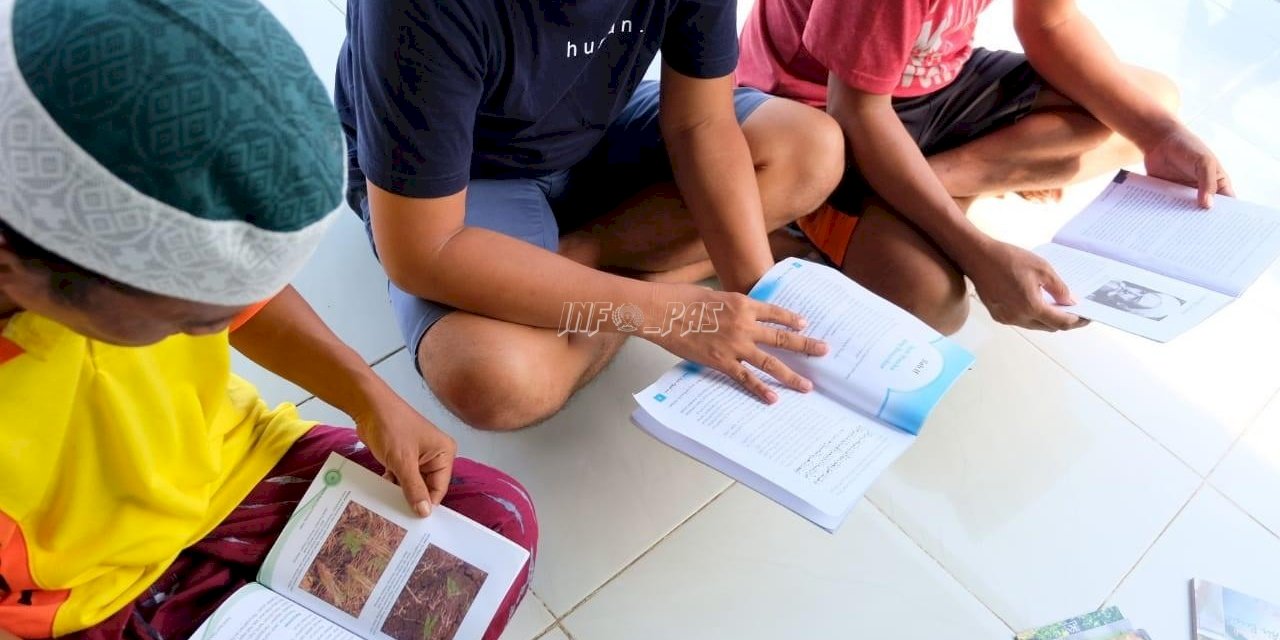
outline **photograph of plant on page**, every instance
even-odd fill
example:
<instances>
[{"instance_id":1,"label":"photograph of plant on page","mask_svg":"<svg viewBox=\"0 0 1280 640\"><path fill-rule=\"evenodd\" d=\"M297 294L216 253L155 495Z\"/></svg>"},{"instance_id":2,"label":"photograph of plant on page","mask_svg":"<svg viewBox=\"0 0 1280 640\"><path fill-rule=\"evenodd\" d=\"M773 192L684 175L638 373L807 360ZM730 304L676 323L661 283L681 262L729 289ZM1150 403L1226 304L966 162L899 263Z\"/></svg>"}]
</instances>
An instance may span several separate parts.
<instances>
[{"instance_id":1,"label":"photograph of plant on page","mask_svg":"<svg viewBox=\"0 0 1280 640\"><path fill-rule=\"evenodd\" d=\"M396 640L448 640L453 638L487 577L486 572L437 547L428 548L398 598L382 628L382 632Z\"/></svg>"},{"instance_id":2,"label":"photograph of plant on page","mask_svg":"<svg viewBox=\"0 0 1280 640\"><path fill-rule=\"evenodd\" d=\"M298 587L354 617L359 617L361 611L406 534L406 529L352 501L346 507L301 581Z\"/></svg>"}]
</instances>

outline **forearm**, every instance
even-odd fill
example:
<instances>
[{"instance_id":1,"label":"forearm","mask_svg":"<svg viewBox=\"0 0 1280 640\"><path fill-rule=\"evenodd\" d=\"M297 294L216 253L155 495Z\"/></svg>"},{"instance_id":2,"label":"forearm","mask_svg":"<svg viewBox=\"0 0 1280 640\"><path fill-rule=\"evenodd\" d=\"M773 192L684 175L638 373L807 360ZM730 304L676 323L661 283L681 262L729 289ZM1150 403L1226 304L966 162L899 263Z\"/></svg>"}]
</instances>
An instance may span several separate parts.
<instances>
[{"instance_id":1,"label":"forearm","mask_svg":"<svg viewBox=\"0 0 1280 640\"><path fill-rule=\"evenodd\" d=\"M559 329L568 303L608 304L615 308L624 304L634 304L647 313L656 313L658 285L610 274L579 264L559 255L506 235L477 227L464 227L436 249L413 256L415 261L389 273L397 286L412 294L476 314L528 326ZM602 322L597 328L604 331L616 330L612 323Z\"/></svg>"},{"instance_id":2,"label":"forearm","mask_svg":"<svg viewBox=\"0 0 1280 640\"><path fill-rule=\"evenodd\" d=\"M976 253L975 248L988 242L989 238L972 224L939 179L913 139L891 109L846 109L833 102L832 114L843 127L853 157L867 182L893 209L918 227L963 268Z\"/></svg>"},{"instance_id":3,"label":"forearm","mask_svg":"<svg viewBox=\"0 0 1280 640\"><path fill-rule=\"evenodd\" d=\"M1153 96L1141 90L1131 79L1112 50L1089 19L1071 3L1060 10L1043 13L1020 7L1017 18L1017 31L1031 65L1055 89L1081 106L1106 126L1131 140L1145 151L1151 148L1179 127L1176 115L1168 110Z\"/></svg>"},{"instance_id":4,"label":"forearm","mask_svg":"<svg viewBox=\"0 0 1280 640\"><path fill-rule=\"evenodd\" d=\"M391 392L384 382L370 369L361 356L338 338L325 324L296 290L288 286L243 326L231 334L231 343L241 353L263 367L298 385L315 396L354 417L362 414L380 397Z\"/></svg>"},{"instance_id":5,"label":"forearm","mask_svg":"<svg viewBox=\"0 0 1280 640\"><path fill-rule=\"evenodd\" d=\"M726 116L685 130L667 131L671 126L663 129L676 181L725 290L747 293L773 264L755 171L750 150L740 127L730 112Z\"/></svg>"}]
</instances>

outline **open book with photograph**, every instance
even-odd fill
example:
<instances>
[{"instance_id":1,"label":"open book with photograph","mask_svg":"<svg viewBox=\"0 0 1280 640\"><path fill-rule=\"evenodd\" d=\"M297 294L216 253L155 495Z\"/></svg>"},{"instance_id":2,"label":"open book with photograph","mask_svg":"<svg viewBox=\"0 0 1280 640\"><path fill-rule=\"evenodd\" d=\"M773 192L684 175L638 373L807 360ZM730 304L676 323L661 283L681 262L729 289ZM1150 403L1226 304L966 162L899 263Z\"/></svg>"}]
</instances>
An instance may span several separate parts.
<instances>
[{"instance_id":1,"label":"open book with photograph","mask_svg":"<svg viewBox=\"0 0 1280 640\"><path fill-rule=\"evenodd\" d=\"M1194 579L1192 585L1194 640L1280 640L1280 605L1270 603L1203 579Z\"/></svg>"},{"instance_id":2,"label":"open book with photograph","mask_svg":"<svg viewBox=\"0 0 1280 640\"><path fill-rule=\"evenodd\" d=\"M1074 313L1163 343L1199 324L1243 294L1280 256L1280 211L1218 195L1211 210L1199 209L1195 189L1122 170L1094 202L1062 228L1050 243L1034 250L1051 263L1077 298L1078 304L1068 309Z\"/></svg>"},{"instance_id":3,"label":"open book with photograph","mask_svg":"<svg viewBox=\"0 0 1280 640\"><path fill-rule=\"evenodd\" d=\"M906 312L861 287L834 269L813 262L791 259L774 266L754 288L750 296L799 313L809 322L804 334L826 341L831 349L826 356L814 357L777 350L773 353L795 371L813 381L816 389L806 395L775 385L780 401L767 406L722 373L685 362L635 396L639 405L632 420L656 438L730 476L830 531L836 529L877 476L911 446L930 412L974 360L972 355Z\"/></svg>"},{"instance_id":4,"label":"open book with photograph","mask_svg":"<svg viewBox=\"0 0 1280 640\"><path fill-rule=\"evenodd\" d=\"M193 637L203 640L266 638L274 640L460 640L481 638L528 558L527 550L446 507L436 507L426 520L413 515L398 488L367 469L336 454L331 454L298 506L259 572L258 580L237 591L213 613Z\"/></svg>"}]
</instances>

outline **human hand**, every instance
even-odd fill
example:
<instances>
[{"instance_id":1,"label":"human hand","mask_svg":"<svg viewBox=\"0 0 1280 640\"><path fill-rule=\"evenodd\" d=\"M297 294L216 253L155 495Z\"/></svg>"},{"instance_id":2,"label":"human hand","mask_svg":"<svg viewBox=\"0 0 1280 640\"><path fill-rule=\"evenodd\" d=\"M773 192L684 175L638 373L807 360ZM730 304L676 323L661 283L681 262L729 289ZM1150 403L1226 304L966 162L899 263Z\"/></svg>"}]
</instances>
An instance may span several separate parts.
<instances>
[{"instance_id":1,"label":"human hand","mask_svg":"<svg viewBox=\"0 0 1280 640\"><path fill-rule=\"evenodd\" d=\"M773 348L814 356L826 355L828 349L826 343L796 333L807 325L799 315L774 305L758 301L741 294L716 291L691 285L669 285L656 289L659 299L666 302L651 305L651 309L696 309L699 313L670 313L661 327L663 332L641 334L675 355L715 369L729 376L766 403L771 404L778 400L778 395L745 365L749 364L790 388L803 392L813 390L812 382L796 373L764 348ZM769 326L765 322L781 326Z\"/></svg>"},{"instance_id":2,"label":"human hand","mask_svg":"<svg viewBox=\"0 0 1280 640\"><path fill-rule=\"evenodd\" d=\"M433 506L441 503L448 489L456 453L456 444L454 440L411 407L392 391L386 389L367 401L365 410L351 416L356 422L357 434L377 460L386 467L385 476L400 486L407 502L418 515L424 517L430 514Z\"/></svg>"},{"instance_id":3,"label":"human hand","mask_svg":"<svg viewBox=\"0 0 1280 640\"><path fill-rule=\"evenodd\" d=\"M1213 195L1218 193L1234 197L1234 189L1230 178L1216 157L1204 142L1184 126L1180 126L1145 152L1145 163L1148 174L1154 177L1198 188L1198 204L1205 209L1211 208Z\"/></svg>"},{"instance_id":4,"label":"human hand","mask_svg":"<svg viewBox=\"0 0 1280 640\"><path fill-rule=\"evenodd\" d=\"M1058 305L1074 305L1075 301L1068 288L1047 261L1031 252L1003 242L992 241L982 251L981 258L973 262L967 274L973 281L979 297L989 310L994 319L1002 323L1036 330L1057 331L1074 329L1088 324L1087 320L1062 310L1045 301L1041 290L1047 291Z\"/></svg>"}]
</instances>

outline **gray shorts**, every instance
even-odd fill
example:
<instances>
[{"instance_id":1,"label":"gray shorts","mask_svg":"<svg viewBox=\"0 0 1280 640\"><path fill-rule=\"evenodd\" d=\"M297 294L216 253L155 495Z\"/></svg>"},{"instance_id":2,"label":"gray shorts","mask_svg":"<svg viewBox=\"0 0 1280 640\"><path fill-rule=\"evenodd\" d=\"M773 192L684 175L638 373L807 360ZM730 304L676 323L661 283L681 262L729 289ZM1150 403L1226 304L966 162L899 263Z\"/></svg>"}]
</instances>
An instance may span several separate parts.
<instances>
[{"instance_id":1,"label":"gray shorts","mask_svg":"<svg viewBox=\"0 0 1280 640\"><path fill-rule=\"evenodd\" d=\"M610 212L645 187L672 180L671 168L658 125L658 83L644 82L588 158L570 169L539 177L493 179L473 178L467 188L465 224L498 232L556 252L559 238ZM427 331L454 308L417 297L388 283L390 301L405 343L417 363L417 352ZM771 96L753 89L741 88L735 93L735 106L740 124ZM347 201L363 219L372 243L367 186L351 183Z\"/></svg>"},{"instance_id":2,"label":"gray shorts","mask_svg":"<svg viewBox=\"0 0 1280 640\"><path fill-rule=\"evenodd\" d=\"M900 119L927 157L958 147L1015 122L1030 113L1045 83L1023 54L1005 51L994 51L977 48L952 83L940 90L918 97L893 99L893 106ZM874 192L854 163L850 162L843 181L829 200L833 207L847 214L856 216L861 212L865 198Z\"/></svg>"}]
</instances>

